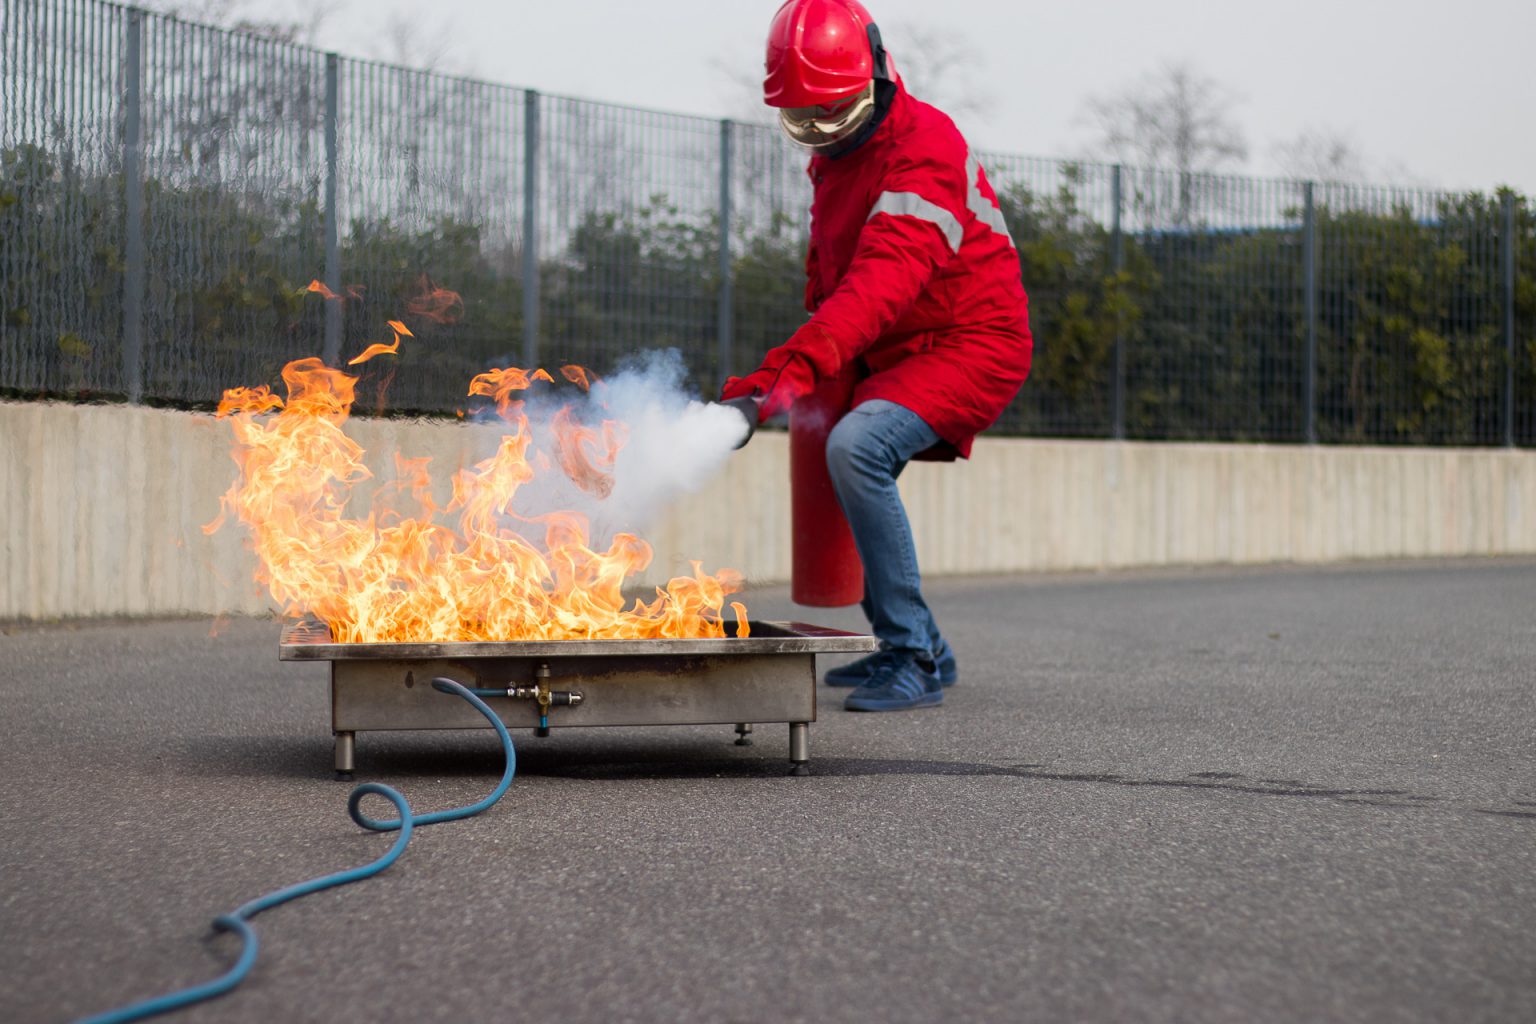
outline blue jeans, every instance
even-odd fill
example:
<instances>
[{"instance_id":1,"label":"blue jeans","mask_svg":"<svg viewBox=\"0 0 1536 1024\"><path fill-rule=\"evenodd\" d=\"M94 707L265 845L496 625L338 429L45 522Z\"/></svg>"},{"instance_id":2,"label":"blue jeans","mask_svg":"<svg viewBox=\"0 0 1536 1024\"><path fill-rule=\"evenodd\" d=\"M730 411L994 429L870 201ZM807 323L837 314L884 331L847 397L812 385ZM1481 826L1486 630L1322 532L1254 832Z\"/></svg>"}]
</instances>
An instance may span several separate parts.
<instances>
[{"instance_id":1,"label":"blue jeans","mask_svg":"<svg viewBox=\"0 0 1536 1024\"><path fill-rule=\"evenodd\" d=\"M916 413L888 400L873 400L860 403L833 428L825 450L832 483L850 526L865 571L863 609L883 647L911 653L914 657L932 661L941 643L938 628L922 596L920 575L911 528L895 481L912 456L938 443L939 437Z\"/></svg>"}]
</instances>

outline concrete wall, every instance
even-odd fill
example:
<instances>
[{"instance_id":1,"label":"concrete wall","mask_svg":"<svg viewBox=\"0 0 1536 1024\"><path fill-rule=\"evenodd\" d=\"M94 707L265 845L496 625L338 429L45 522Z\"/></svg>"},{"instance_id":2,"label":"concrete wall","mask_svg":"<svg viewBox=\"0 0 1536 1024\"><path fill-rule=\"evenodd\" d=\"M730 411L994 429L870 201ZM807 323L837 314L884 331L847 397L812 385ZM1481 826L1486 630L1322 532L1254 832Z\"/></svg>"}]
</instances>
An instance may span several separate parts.
<instances>
[{"instance_id":1,"label":"concrete wall","mask_svg":"<svg viewBox=\"0 0 1536 1024\"><path fill-rule=\"evenodd\" d=\"M1498 450L1330 448L990 439L980 442L969 464L914 464L901 479L926 574L960 573L1536 553L1536 453ZM252 582L253 563L237 523L208 538L198 528L218 514L218 497L234 479L229 427L209 416L144 408L0 402L0 619L263 611L268 603ZM786 438L769 432L752 441L702 492L687 496L648 535L656 549L655 579L686 571L689 559L741 569L756 581L784 580L790 565ZM474 428L457 423L359 420L347 428L368 450L376 472L385 477L393 452L431 456L440 484L486 443Z\"/></svg>"}]
</instances>

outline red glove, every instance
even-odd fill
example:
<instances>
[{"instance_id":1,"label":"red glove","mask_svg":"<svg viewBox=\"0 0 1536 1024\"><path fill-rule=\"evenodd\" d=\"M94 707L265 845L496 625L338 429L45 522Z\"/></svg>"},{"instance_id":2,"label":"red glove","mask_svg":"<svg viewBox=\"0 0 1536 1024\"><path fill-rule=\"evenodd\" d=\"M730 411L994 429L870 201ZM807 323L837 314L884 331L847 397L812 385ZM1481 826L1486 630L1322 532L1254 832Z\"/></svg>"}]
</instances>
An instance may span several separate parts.
<instances>
[{"instance_id":1,"label":"red glove","mask_svg":"<svg viewBox=\"0 0 1536 1024\"><path fill-rule=\"evenodd\" d=\"M758 369L745 377L728 379L722 390L722 399L728 400L741 397L752 396L761 398L761 418L765 420L788 409L796 399L813 391L821 378L835 374L839 368L836 351L820 328L807 323L788 342L769 351Z\"/></svg>"},{"instance_id":2,"label":"red glove","mask_svg":"<svg viewBox=\"0 0 1536 1024\"><path fill-rule=\"evenodd\" d=\"M721 392L721 399L728 400L744 397L754 397L760 400L760 419L766 420L787 410L797 398L812 391L816 383L814 370L806 359L783 345L770 351L759 368L745 377L732 377L727 380Z\"/></svg>"}]
</instances>

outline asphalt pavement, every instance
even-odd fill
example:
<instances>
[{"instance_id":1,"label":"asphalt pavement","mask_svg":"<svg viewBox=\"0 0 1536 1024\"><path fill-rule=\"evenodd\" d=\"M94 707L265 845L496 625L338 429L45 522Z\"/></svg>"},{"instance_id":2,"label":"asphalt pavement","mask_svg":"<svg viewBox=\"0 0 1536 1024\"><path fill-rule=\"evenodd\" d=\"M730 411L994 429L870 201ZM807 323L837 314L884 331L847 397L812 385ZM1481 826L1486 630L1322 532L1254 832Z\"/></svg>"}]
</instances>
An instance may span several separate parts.
<instances>
[{"instance_id":1,"label":"asphalt pavement","mask_svg":"<svg viewBox=\"0 0 1536 1024\"><path fill-rule=\"evenodd\" d=\"M1536 560L934 581L929 594L960 660L961 679L938 709L892 714L847 714L828 690L811 734L812 777L786 776L787 728L764 726L744 749L728 727L558 731L543 741L517 731L519 772L504 800L478 818L419 829L399 863L374 879L281 906L255 919L262 954L250 979L231 995L168 1019L184 1021L1178 1021L1536 1021ZM278 662L276 622L199 620L7 626L0 633L0 1022L61 1021L213 977L234 961L236 941L210 933L211 918L276 887L374 859L392 840L356 828L343 810L349 786L332 778L325 665ZM486 731L359 735L356 777L397 785L420 811L468 803L492 788L502 762ZM859 628L858 611L794 609L782 589L751 592L751 613Z\"/></svg>"}]
</instances>

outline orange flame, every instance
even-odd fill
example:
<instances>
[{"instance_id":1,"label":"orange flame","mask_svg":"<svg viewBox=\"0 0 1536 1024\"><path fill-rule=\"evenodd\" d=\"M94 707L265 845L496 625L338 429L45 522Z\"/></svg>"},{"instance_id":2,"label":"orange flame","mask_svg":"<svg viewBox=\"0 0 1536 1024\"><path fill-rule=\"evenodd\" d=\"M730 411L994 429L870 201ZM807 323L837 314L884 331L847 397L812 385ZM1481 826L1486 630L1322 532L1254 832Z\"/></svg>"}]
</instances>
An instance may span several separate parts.
<instances>
[{"instance_id":1,"label":"orange flame","mask_svg":"<svg viewBox=\"0 0 1536 1024\"><path fill-rule=\"evenodd\" d=\"M425 273L418 277L419 294L407 301L406 308L409 313L429 319L440 324L453 324L463 312L464 307L461 295L448 289L437 287Z\"/></svg>"},{"instance_id":2,"label":"orange flame","mask_svg":"<svg viewBox=\"0 0 1536 1024\"><path fill-rule=\"evenodd\" d=\"M390 343L375 343L370 345L358 356L348 361L348 365L357 365L367 361L380 354L394 354L398 353L400 341L405 337L414 337L411 331L400 321L387 321L388 325L394 333L394 340Z\"/></svg>"},{"instance_id":3,"label":"orange flame","mask_svg":"<svg viewBox=\"0 0 1536 1024\"><path fill-rule=\"evenodd\" d=\"M319 294L324 300L343 302L347 300L360 301L365 290L363 286L355 284L345 286L346 295L340 295L334 292L316 278L306 287L305 292Z\"/></svg>"},{"instance_id":4,"label":"orange flame","mask_svg":"<svg viewBox=\"0 0 1536 1024\"><path fill-rule=\"evenodd\" d=\"M512 393L530 388L534 381L553 382L553 378L543 369L534 370L532 374L520 368L492 369L471 379L468 395L490 397L495 401L499 413L505 420L513 417L521 409L521 403L512 401Z\"/></svg>"},{"instance_id":5,"label":"orange flame","mask_svg":"<svg viewBox=\"0 0 1536 1024\"><path fill-rule=\"evenodd\" d=\"M561 373L570 382L576 384L584 391L589 391L592 383L598 380L597 375L581 366L572 364L561 367Z\"/></svg>"},{"instance_id":6,"label":"orange flame","mask_svg":"<svg viewBox=\"0 0 1536 1024\"><path fill-rule=\"evenodd\" d=\"M231 513L250 530L259 565L257 576L288 616L317 615L338 642L433 642L595 638L723 637L725 599L742 588L742 576L730 569L707 575L699 566L626 607L623 584L649 565L653 552L647 542L627 532L615 535L605 550L593 549L585 516L566 510L526 516L513 510L518 492L548 460L539 444L555 448L563 469L592 493L611 491L611 467L626 434L622 423L604 423L600 436L563 409L563 427L535 428L512 396L551 375L511 367L476 376L469 393L494 398L509 428L493 455L451 476L452 499L443 508L434 503L428 459L396 458L394 480L378 488L365 519L347 516L352 489L371 478L361 447L343 431L354 401L356 378L312 358L289 363L283 370L286 400L263 387L226 390L217 415L231 421L240 476L222 500L220 517L204 529L212 533ZM747 636L746 608L733 600L737 636ZM458 517L456 529L438 521L439 515ZM396 503L414 505L407 515Z\"/></svg>"},{"instance_id":7,"label":"orange flame","mask_svg":"<svg viewBox=\"0 0 1536 1024\"><path fill-rule=\"evenodd\" d=\"M560 464L566 475L584 491L600 498L608 498L615 483L611 472L619 450L627 438L627 428L616 420L603 421L601 445L596 431L575 422L570 406L565 406L552 418L551 427L556 436L557 452Z\"/></svg>"}]
</instances>

